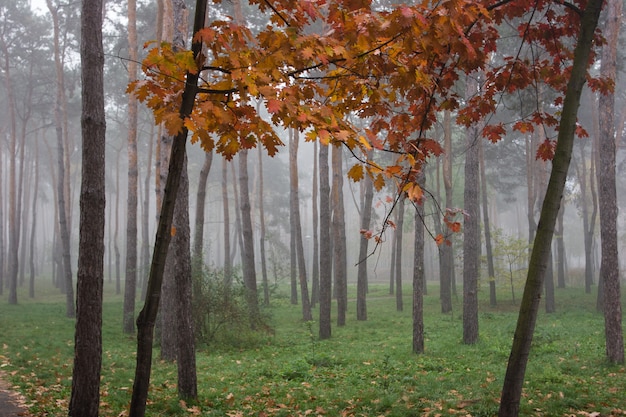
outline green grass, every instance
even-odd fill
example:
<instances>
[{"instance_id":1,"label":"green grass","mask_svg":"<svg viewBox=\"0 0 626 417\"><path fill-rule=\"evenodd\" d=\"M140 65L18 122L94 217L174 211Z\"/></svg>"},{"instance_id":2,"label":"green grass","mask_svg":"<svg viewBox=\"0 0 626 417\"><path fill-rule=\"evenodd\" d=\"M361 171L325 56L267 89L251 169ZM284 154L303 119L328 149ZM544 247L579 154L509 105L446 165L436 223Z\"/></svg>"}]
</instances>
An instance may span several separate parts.
<instances>
[{"instance_id":1,"label":"green grass","mask_svg":"<svg viewBox=\"0 0 626 417\"><path fill-rule=\"evenodd\" d=\"M462 345L461 304L455 301L453 314L441 315L436 288L432 287L425 301L426 354L414 355L411 351L410 297L405 299L405 312L396 312L394 296L388 296L386 287L373 285L369 297L367 322L356 322L354 300L349 303L348 324L342 328L333 327L333 338L326 341L317 340L317 323L301 323L299 306L291 306L285 298L277 298L270 309L275 334L257 336L255 345L244 348L199 348L197 361L199 397L198 403L183 404L176 398L176 365L155 360L148 410L150 416L296 416L313 415L336 416L494 416L497 412L498 400L517 316L517 307L502 299L497 309L482 301L480 317L480 342L472 346ZM543 416L626 415L626 372L623 366L610 366L605 362L603 316L595 312L595 298L578 288L557 291L557 313L540 315L527 371L521 413L526 416ZM19 306L0 303L0 369L26 397L35 416L66 416L71 384L74 321L65 318L64 298L51 289L34 300L21 296ZM104 345L101 416L125 415L130 398L135 361L135 339L121 334L122 300L107 288L104 311ZM508 295L505 287L500 296Z\"/></svg>"}]
</instances>

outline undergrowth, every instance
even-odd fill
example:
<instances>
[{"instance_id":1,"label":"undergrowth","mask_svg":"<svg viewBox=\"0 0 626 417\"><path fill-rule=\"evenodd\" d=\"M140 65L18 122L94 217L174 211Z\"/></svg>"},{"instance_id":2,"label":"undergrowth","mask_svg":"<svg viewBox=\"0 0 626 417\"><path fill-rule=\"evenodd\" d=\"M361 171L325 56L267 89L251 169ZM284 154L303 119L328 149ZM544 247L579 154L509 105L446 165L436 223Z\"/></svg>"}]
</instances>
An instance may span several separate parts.
<instances>
[{"instance_id":1,"label":"undergrowth","mask_svg":"<svg viewBox=\"0 0 626 417\"><path fill-rule=\"evenodd\" d=\"M197 357L199 400L192 404L177 400L175 364L155 360L147 414L153 416L397 416L495 416L498 408L498 400L517 316L517 307L504 299L497 308L489 307L487 299L480 306L480 342L471 346L462 345L461 305L455 305L452 315L441 315L436 289L432 288L425 300L425 354L415 356L411 351L411 325L410 308L397 313L394 297L386 294L386 288L372 285L368 303L368 322L358 322L354 317L355 303L351 300L347 326L333 327L332 339L321 341L317 338L318 322L301 322L300 306L292 306L284 296L274 298L268 313L275 333L254 338L254 343L238 344L229 348L225 338L218 345L200 344ZM580 289L557 290L557 314L540 313L523 391L521 416L626 416L626 372L623 366L610 366L604 360L603 317L595 311L595 299ZM16 307L0 303L0 367L11 383L26 396L32 414L36 416L66 416L71 386L74 321L64 318L64 298L51 291L31 301L24 296ZM122 333L122 299L108 289L105 299L103 333L104 343L100 416L123 416L127 414L135 363L135 339Z\"/></svg>"}]
</instances>

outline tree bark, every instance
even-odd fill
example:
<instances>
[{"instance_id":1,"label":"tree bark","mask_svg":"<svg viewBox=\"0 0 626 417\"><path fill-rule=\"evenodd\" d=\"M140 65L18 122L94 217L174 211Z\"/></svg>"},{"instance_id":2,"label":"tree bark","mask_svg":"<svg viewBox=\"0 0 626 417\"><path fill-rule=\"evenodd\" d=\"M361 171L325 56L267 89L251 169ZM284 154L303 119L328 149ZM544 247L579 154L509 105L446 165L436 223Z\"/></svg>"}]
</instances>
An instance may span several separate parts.
<instances>
[{"instance_id":1,"label":"tree bark","mask_svg":"<svg viewBox=\"0 0 626 417\"><path fill-rule=\"evenodd\" d=\"M580 97L585 81L590 52L593 44L593 38L602 5L602 0L590 0L587 4L581 20L581 28L574 55L573 65L564 100L552 169L542 208L539 224L530 259L529 268L519 315L502 391L499 412L499 417L515 417L519 415L520 401L526 368L531 346L545 272L549 258L554 228L567 176L573 145Z\"/></svg>"},{"instance_id":2,"label":"tree bark","mask_svg":"<svg viewBox=\"0 0 626 417\"><path fill-rule=\"evenodd\" d=\"M302 315L304 323L313 319L311 309L308 287L305 258L303 243L301 222L300 215L299 188L298 169L297 158L299 141L298 132L295 130L290 130L290 150L290 208L293 227L291 231L295 245L292 249L295 253L297 257L298 277L301 291L302 309Z\"/></svg>"},{"instance_id":3,"label":"tree bark","mask_svg":"<svg viewBox=\"0 0 626 417\"><path fill-rule=\"evenodd\" d=\"M478 284L480 260L480 209L479 198L480 192L479 169L479 146L477 142L482 140L477 126L472 126L466 132L464 201L464 208L465 212L464 221L463 248L463 343L468 344L476 344L479 338L478 307ZM477 81L469 75L466 79L466 96L473 96L478 89Z\"/></svg>"},{"instance_id":4,"label":"tree bark","mask_svg":"<svg viewBox=\"0 0 626 417\"><path fill-rule=\"evenodd\" d=\"M258 298L256 276L254 249L253 231L252 227L248 171L247 149L241 149L239 153L239 181L240 185L239 189L240 193L243 248L242 253L242 266L244 283L249 316L252 329L256 328L260 319L259 314Z\"/></svg>"},{"instance_id":5,"label":"tree bark","mask_svg":"<svg viewBox=\"0 0 626 417\"><path fill-rule=\"evenodd\" d=\"M181 131L177 133L172 147L167 182L157 232L150 273L146 300L137 320L137 361L132 396L129 413L129 417L143 417L145 413L151 370L154 327L160 299L164 267L171 235L171 228L175 204L182 171L184 167L185 149L188 131L184 126ZM187 73L180 111L181 119L189 116L192 111L197 90L198 74ZM194 21L194 34L203 27L207 6L206 0L197 0ZM201 52L201 43L193 43L192 48L194 58L198 57Z\"/></svg>"},{"instance_id":6,"label":"tree bark","mask_svg":"<svg viewBox=\"0 0 626 417\"><path fill-rule=\"evenodd\" d=\"M127 334L134 334L135 305L137 282L137 221L138 199L138 174L137 151L137 119L138 103L135 95L130 94L128 98L128 139L127 144L128 162L127 213L125 281L123 331ZM136 17L136 0L127 0L128 20L129 64L128 62L129 82L133 82L137 77L137 40Z\"/></svg>"},{"instance_id":7,"label":"tree bark","mask_svg":"<svg viewBox=\"0 0 626 417\"><path fill-rule=\"evenodd\" d=\"M415 225L414 246L413 283L413 288L412 295L413 301L412 308L413 328L412 351L417 354L424 353L425 346L424 333L423 308L423 302L425 283L424 260L424 200L415 203L415 212L414 221ZM424 177L422 173L420 181L421 185L424 183Z\"/></svg>"},{"instance_id":8,"label":"tree bark","mask_svg":"<svg viewBox=\"0 0 626 417\"><path fill-rule=\"evenodd\" d=\"M343 177L342 162L343 154L341 144L337 144L332 147L333 187L332 188L332 241L334 254L333 259L333 271L337 300L337 326L344 326L346 322L347 304L347 269L346 246L345 220L343 194Z\"/></svg>"},{"instance_id":9,"label":"tree bark","mask_svg":"<svg viewBox=\"0 0 626 417\"><path fill-rule=\"evenodd\" d=\"M395 279L396 309L398 311L403 311L403 302L402 279L402 263L403 229L405 206L405 198L404 194L401 194L398 199L397 206L396 204L397 212L396 227L394 235L395 239L394 243L396 247L394 263L395 263Z\"/></svg>"},{"instance_id":10,"label":"tree bark","mask_svg":"<svg viewBox=\"0 0 626 417\"><path fill-rule=\"evenodd\" d=\"M329 146L321 143L319 152L320 200L320 292L319 304L320 306L319 317L319 335L320 339L329 339L331 335L332 269L331 238L330 230L331 224L330 193L329 166Z\"/></svg>"},{"instance_id":11,"label":"tree bark","mask_svg":"<svg viewBox=\"0 0 626 417\"><path fill-rule=\"evenodd\" d=\"M360 237L357 277L357 300L356 304L357 314L357 320L363 321L367 320L367 309L366 298L368 286L368 278L367 263L369 239L362 233ZM372 208L373 198L373 181L367 174L363 180L364 194L363 205L361 209L361 231L366 231L370 228ZM372 156L370 154L368 158Z\"/></svg>"},{"instance_id":12,"label":"tree bark","mask_svg":"<svg viewBox=\"0 0 626 417\"><path fill-rule=\"evenodd\" d=\"M601 251L601 260L600 273L602 282L604 286L604 307L606 354L608 361L612 363L624 363L624 345L622 331L622 316L617 225L618 211L616 189L616 153L614 117L615 107L615 94L610 92L599 97L600 137L598 174L598 195L600 219ZM616 79L616 65L617 45L622 15L622 2L615 0L607 0L606 20L604 30L607 42L602 48L600 72L602 76L612 79Z\"/></svg>"},{"instance_id":13,"label":"tree bark","mask_svg":"<svg viewBox=\"0 0 626 417\"><path fill-rule=\"evenodd\" d=\"M318 169L318 143L316 140L314 143L313 157L312 190L312 226L313 230L312 235L313 242L312 277L312 288L311 301L313 307L319 302L319 291L320 281L319 262L319 204L318 200L319 196L319 189L318 180L319 176Z\"/></svg>"},{"instance_id":14,"label":"tree bark","mask_svg":"<svg viewBox=\"0 0 626 417\"><path fill-rule=\"evenodd\" d=\"M497 306L496 286L495 277L495 270L493 258L493 254L491 234L491 229L489 215L489 210L487 190L487 182L485 170L484 148L482 140L478 140L477 143L479 147L479 160L482 206L483 221L487 262L489 282L490 306L494 307Z\"/></svg>"},{"instance_id":15,"label":"tree bark","mask_svg":"<svg viewBox=\"0 0 626 417\"><path fill-rule=\"evenodd\" d=\"M228 162L224 157L222 160L222 179L221 183L222 191L223 215L224 246L224 262L223 266L224 282L227 289L231 287L232 281L232 265L230 251L231 253L230 234L230 214L228 196Z\"/></svg>"},{"instance_id":16,"label":"tree bark","mask_svg":"<svg viewBox=\"0 0 626 417\"><path fill-rule=\"evenodd\" d=\"M106 127L104 105L104 90L103 79L104 55L102 37L103 4L101 0L83 0L81 18L81 57L82 85L90 88L82 88L82 173L80 199L80 230L77 281L77 315L75 335L74 364L69 412L69 416L84 417L98 417L100 378L102 355L102 306L104 267L105 171L105 153Z\"/></svg>"},{"instance_id":17,"label":"tree bark","mask_svg":"<svg viewBox=\"0 0 626 417\"><path fill-rule=\"evenodd\" d=\"M264 203L264 185L263 162L263 151L261 146L258 146L258 181L259 217L260 231L259 235L260 253L261 259L262 281L264 301L264 305L267 306L270 304L270 292L267 271L266 251L265 247L266 233Z\"/></svg>"},{"instance_id":18,"label":"tree bark","mask_svg":"<svg viewBox=\"0 0 626 417\"><path fill-rule=\"evenodd\" d=\"M192 255L193 269L194 274L201 274L203 265L204 223L205 218L206 196L206 189L208 177L212 164L213 156L213 152L206 152L204 162L199 175L196 203L194 239L194 243Z\"/></svg>"},{"instance_id":19,"label":"tree bark","mask_svg":"<svg viewBox=\"0 0 626 417\"><path fill-rule=\"evenodd\" d=\"M557 271L557 288L566 288L565 275L565 265L566 259L565 255L564 234L564 212L565 206L563 205L560 211L557 219L556 240L556 249L557 257L556 261Z\"/></svg>"},{"instance_id":20,"label":"tree bark","mask_svg":"<svg viewBox=\"0 0 626 417\"><path fill-rule=\"evenodd\" d=\"M39 155L38 146L35 146L34 175L34 180L32 204L31 211L32 211L31 224L29 264L30 271L29 286L29 298L35 298L35 278L36 274L35 259L35 243L36 237L37 215L37 207L39 188ZM1 215L0 217L0 221L2 221Z\"/></svg>"}]
</instances>

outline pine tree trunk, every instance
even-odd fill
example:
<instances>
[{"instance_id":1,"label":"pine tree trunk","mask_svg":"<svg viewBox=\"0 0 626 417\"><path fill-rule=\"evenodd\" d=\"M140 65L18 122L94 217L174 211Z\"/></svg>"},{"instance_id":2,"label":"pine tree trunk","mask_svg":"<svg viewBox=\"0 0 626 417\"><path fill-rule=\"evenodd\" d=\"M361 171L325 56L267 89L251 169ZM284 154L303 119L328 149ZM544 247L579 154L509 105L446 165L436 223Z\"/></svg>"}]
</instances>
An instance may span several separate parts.
<instances>
[{"instance_id":1,"label":"pine tree trunk","mask_svg":"<svg viewBox=\"0 0 626 417\"><path fill-rule=\"evenodd\" d=\"M347 304L347 270L345 220L343 194L342 145L339 144L332 147L332 157L333 179L332 195L333 203L332 225L333 257L333 272L336 289L337 303L337 326L344 326L346 322Z\"/></svg>"},{"instance_id":2,"label":"pine tree trunk","mask_svg":"<svg viewBox=\"0 0 626 417\"><path fill-rule=\"evenodd\" d=\"M126 239L125 283L124 300L123 331L127 334L134 334L135 330L134 322L135 318L135 305L137 282L137 221L138 199L138 173L137 150L137 117L138 105L137 98L131 93L128 99L128 138L127 147L128 159L127 216ZM128 20L129 62L128 64L129 82L135 81L137 74L137 41L136 18L136 0L127 0Z\"/></svg>"},{"instance_id":3,"label":"pine tree trunk","mask_svg":"<svg viewBox=\"0 0 626 417\"><path fill-rule=\"evenodd\" d=\"M232 265L230 251L231 253L230 232L230 213L228 197L228 162L224 157L222 160L222 179L221 184L222 192L223 214L224 250L224 262L223 266L224 282L227 289L231 288L232 282Z\"/></svg>"},{"instance_id":4,"label":"pine tree trunk","mask_svg":"<svg viewBox=\"0 0 626 417\"><path fill-rule=\"evenodd\" d=\"M319 230L319 212L318 205L319 191L318 180L319 176L318 169L318 141L314 142L313 160L313 171L312 175L313 179L312 188L312 229L313 248L312 271L312 288L311 301L313 308L319 301Z\"/></svg>"},{"instance_id":5,"label":"pine tree trunk","mask_svg":"<svg viewBox=\"0 0 626 417\"><path fill-rule=\"evenodd\" d=\"M194 234L194 244L192 254L193 273L198 277L200 276L204 262L203 261L204 229L206 198L206 188L208 180L208 176L212 165L213 157L213 152L207 152L205 155L205 159L199 175L198 183L198 187L196 199L195 225Z\"/></svg>"},{"instance_id":6,"label":"pine tree trunk","mask_svg":"<svg viewBox=\"0 0 626 417\"><path fill-rule=\"evenodd\" d=\"M39 156L38 145L35 148L34 173L34 180L32 204L31 213L32 211L31 224L29 266L30 270L29 287L29 297L34 299L35 293L35 279L36 275L35 258L35 244L37 220L37 207L39 188ZM1 216L0 217L0 221L2 221Z\"/></svg>"},{"instance_id":7,"label":"pine tree trunk","mask_svg":"<svg viewBox=\"0 0 626 417\"><path fill-rule=\"evenodd\" d=\"M82 164L83 168L80 197L80 228L77 282L77 312L71 397L69 407L69 416L82 417L98 417L100 379L102 355L102 307L104 268L105 190L105 147L106 135L103 76L104 56L102 41L102 33L103 5L101 0L83 0L81 19L81 58L82 84L90 87L82 89Z\"/></svg>"},{"instance_id":8,"label":"pine tree trunk","mask_svg":"<svg viewBox=\"0 0 626 417\"><path fill-rule=\"evenodd\" d=\"M267 265L265 244L266 234L264 204L264 185L263 162L263 150L261 146L258 146L258 189L259 211L259 220L260 228L259 241L261 261L263 294L264 298L264 305L267 306L270 304L270 292L267 271Z\"/></svg>"},{"instance_id":9,"label":"pine tree trunk","mask_svg":"<svg viewBox=\"0 0 626 417\"><path fill-rule=\"evenodd\" d=\"M600 219L601 251L601 259L600 274L603 285L606 352L608 362L621 364L625 362L622 330L622 318L621 295L619 271L619 255L617 227L618 212L616 186L616 152L614 119L615 105L615 94L611 92L599 97L600 137L598 174L598 195ZM616 62L617 48L622 12L622 1L608 0L606 22L604 26L604 31L607 41L602 50L600 71L602 76L611 79L616 79Z\"/></svg>"},{"instance_id":10,"label":"pine tree trunk","mask_svg":"<svg viewBox=\"0 0 626 417\"><path fill-rule=\"evenodd\" d=\"M299 190L298 167L297 160L299 139L297 130L290 130L290 191L290 208L293 227L291 231L295 245L291 248L295 253L297 257L298 276L301 292L303 322L312 321L312 315L308 288L306 268L300 214Z\"/></svg>"},{"instance_id":11,"label":"pine tree trunk","mask_svg":"<svg viewBox=\"0 0 626 417\"><path fill-rule=\"evenodd\" d=\"M566 259L565 255L564 234L564 212L565 206L562 206L557 219L557 227L556 246L557 258L556 262L557 268L557 288L566 288L565 275L565 265Z\"/></svg>"},{"instance_id":12,"label":"pine tree trunk","mask_svg":"<svg viewBox=\"0 0 626 417\"><path fill-rule=\"evenodd\" d=\"M319 259L320 265L320 289L319 302L320 306L319 317L319 335L320 339L329 339L331 335L332 270L331 236L330 232L331 222L330 193L329 166L329 146L321 144L319 152L320 200L320 255Z\"/></svg>"},{"instance_id":13,"label":"pine tree trunk","mask_svg":"<svg viewBox=\"0 0 626 417\"><path fill-rule=\"evenodd\" d=\"M541 213L540 220L531 255L528 273L519 315L500 400L499 417L517 417L519 413L521 394L536 321L544 276L549 258L554 228L567 176L573 145L580 97L585 81L593 37L602 5L602 0L590 0L587 4L581 20L581 28L574 55L573 65L564 100L552 170Z\"/></svg>"},{"instance_id":14,"label":"pine tree trunk","mask_svg":"<svg viewBox=\"0 0 626 417\"><path fill-rule=\"evenodd\" d=\"M452 312L452 286L454 270L454 255L452 243L444 243L439 247L440 291L441 310L444 314ZM451 117L449 111L444 111L444 151L445 151L443 163L443 178L445 193L445 208L452 208L453 204L452 199L453 195L452 172L451 168L453 158L452 149ZM444 227L442 232L446 240L450 239L450 231Z\"/></svg>"},{"instance_id":15,"label":"pine tree trunk","mask_svg":"<svg viewBox=\"0 0 626 417\"><path fill-rule=\"evenodd\" d=\"M490 302L490 306L494 307L497 306L496 286L495 277L495 270L493 258L493 254L491 234L491 229L489 215L489 210L487 190L487 183L485 169L484 149L482 140L478 140L477 144L479 147L479 160L482 206L483 222L488 272L489 282Z\"/></svg>"},{"instance_id":16,"label":"pine tree trunk","mask_svg":"<svg viewBox=\"0 0 626 417\"><path fill-rule=\"evenodd\" d=\"M464 216L463 239L463 343L468 344L476 344L479 338L478 307L478 284L481 246L480 241L480 210L479 199L480 191L479 168L479 146L477 142L482 140L478 127L474 126L468 129L466 133L465 161L464 210L467 214ZM466 96L473 96L478 89L477 82L469 76L466 79Z\"/></svg>"},{"instance_id":17,"label":"pine tree trunk","mask_svg":"<svg viewBox=\"0 0 626 417\"><path fill-rule=\"evenodd\" d=\"M239 153L239 181L240 185L239 189L240 193L242 234L243 243L242 258L242 265L243 275L248 311L252 328L255 328L260 319L259 314L258 298L256 276L254 249L253 230L252 226L250 198L249 197L248 170L247 149L241 149Z\"/></svg>"}]
</instances>

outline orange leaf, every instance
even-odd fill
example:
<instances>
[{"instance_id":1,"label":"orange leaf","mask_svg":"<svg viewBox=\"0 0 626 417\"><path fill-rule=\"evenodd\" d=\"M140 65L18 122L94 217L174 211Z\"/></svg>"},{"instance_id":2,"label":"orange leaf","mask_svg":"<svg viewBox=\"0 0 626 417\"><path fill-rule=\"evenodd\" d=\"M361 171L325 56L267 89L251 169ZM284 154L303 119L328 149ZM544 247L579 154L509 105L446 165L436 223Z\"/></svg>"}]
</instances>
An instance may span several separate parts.
<instances>
[{"instance_id":1,"label":"orange leaf","mask_svg":"<svg viewBox=\"0 0 626 417\"><path fill-rule=\"evenodd\" d=\"M354 182L358 182L364 178L363 166L360 164L356 164L349 170L347 174L348 178L351 178Z\"/></svg>"}]
</instances>

